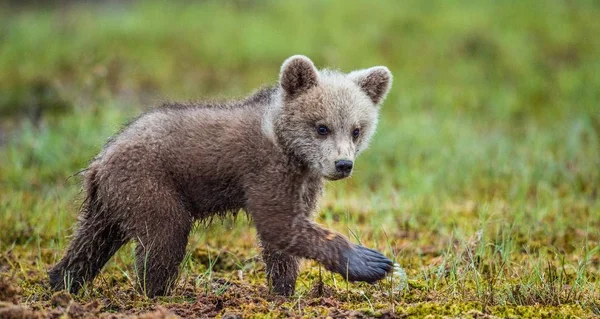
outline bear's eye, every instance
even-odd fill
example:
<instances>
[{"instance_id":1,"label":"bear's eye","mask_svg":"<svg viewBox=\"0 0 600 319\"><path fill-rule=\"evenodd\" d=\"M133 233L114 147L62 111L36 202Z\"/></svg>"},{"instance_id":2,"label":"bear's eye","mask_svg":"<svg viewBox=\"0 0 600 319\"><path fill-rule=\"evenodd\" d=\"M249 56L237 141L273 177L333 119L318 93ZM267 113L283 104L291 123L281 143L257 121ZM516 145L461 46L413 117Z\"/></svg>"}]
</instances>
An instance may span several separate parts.
<instances>
[{"instance_id":1,"label":"bear's eye","mask_svg":"<svg viewBox=\"0 0 600 319\"><path fill-rule=\"evenodd\" d=\"M360 130L361 129L357 128L353 131L352 135L354 138L358 138L360 134Z\"/></svg>"},{"instance_id":2,"label":"bear's eye","mask_svg":"<svg viewBox=\"0 0 600 319\"><path fill-rule=\"evenodd\" d=\"M317 133L320 135L327 135L329 132L329 130L327 126L323 125L319 125L317 128Z\"/></svg>"}]
</instances>

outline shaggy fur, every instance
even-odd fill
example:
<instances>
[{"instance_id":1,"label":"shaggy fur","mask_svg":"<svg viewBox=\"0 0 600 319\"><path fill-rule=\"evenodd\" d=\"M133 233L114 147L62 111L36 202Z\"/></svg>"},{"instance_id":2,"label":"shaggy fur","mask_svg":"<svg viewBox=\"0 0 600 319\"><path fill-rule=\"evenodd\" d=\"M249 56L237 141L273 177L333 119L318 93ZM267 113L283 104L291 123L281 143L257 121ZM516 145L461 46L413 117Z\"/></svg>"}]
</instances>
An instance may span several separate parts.
<instances>
[{"instance_id":1,"label":"shaggy fur","mask_svg":"<svg viewBox=\"0 0 600 319\"><path fill-rule=\"evenodd\" d=\"M119 248L131 239L137 241L136 264L140 286L148 296L168 294L177 276L178 267L184 257L189 233L195 221L244 209L252 216L260 238L269 282L276 294L293 295L301 257L319 261L329 270L339 273L351 281L374 282L383 278L392 266L391 261L378 252L352 243L342 235L322 228L311 220L321 193L324 178L334 180L347 177L356 155L366 147L375 130L380 105L389 90L392 78L388 68L380 67L344 74L333 71L318 71L310 60L303 56L293 56L283 63L278 87L261 90L245 100L221 105L169 104L142 115L116 135L90 164L84 174L84 187L87 197L80 213L77 231L63 259L48 272L52 288L76 291L84 284L93 280L104 265ZM344 161L346 169L340 169L339 161Z\"/></svg>"}]
</instances>

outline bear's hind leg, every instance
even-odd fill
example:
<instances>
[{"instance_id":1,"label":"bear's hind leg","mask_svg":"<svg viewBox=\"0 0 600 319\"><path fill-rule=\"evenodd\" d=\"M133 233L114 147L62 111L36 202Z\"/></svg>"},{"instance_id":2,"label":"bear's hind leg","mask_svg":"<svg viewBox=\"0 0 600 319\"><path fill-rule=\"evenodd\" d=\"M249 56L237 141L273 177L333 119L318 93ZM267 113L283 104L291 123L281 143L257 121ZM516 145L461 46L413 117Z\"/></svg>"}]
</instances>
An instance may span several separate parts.
<instances>
[{"instance_id":1,"label":"bear's hind leg","mask_svg":"<svg viewBox=\"0 0 600 319\"><path fill-rule=\"evenodd\" d=\"M189 234L193 225L193 219L183 204L176 199L170 200L164 198L160 200L155 200L150 204L154 204L153 208L147 207L149 215L137 225L136 269L139 288L146 296L152 297L169 294L177 278L179 267L185 255Z\"/></svg>"},{"instance_id":2,"label":"bear's hind leg","mask_svg":"<svg viewBox=\"0 0 600 319\"><path fill-rule=\"evenodd\" d=\"M51 288L54 290L68 289L71 293L75 293L87 282L91 282L110 258L126 243L128 239L118 226L98 217L92 217L88 216L80 220L76 234L62 260L48 272Z\"/></svg>"},{"instance_id":3,"label":"bear's hind leg","mask_svg":"<svg viewBox=\"0 0 600 319\"><path fill-rule=\"evenodd\" d=\"M262 257L266 267L267 278L268 284L274 293L285 296L290 296L294 294L295 290L295 285L299 272L300 258L283 252L278 251L269 246L267 243L263 242L262 245L263 246Z\"/></svg>"}]
</instances>

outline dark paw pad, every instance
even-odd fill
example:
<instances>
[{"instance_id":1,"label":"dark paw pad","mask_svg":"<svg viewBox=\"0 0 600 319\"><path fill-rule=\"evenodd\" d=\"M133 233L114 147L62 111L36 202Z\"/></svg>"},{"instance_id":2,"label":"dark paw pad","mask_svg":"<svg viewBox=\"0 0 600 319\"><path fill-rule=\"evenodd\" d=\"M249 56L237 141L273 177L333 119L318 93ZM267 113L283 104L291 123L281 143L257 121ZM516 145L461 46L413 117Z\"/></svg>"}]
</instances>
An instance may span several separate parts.
<instances>
[{"instance_id":1,"label":"dark paw pad","mask_svg":"<svg viewBox=\"0 0 600 319\"><path fill-rule=\"evenodd\" d=\"M353 249L348 251L344 254L339 273L349 281L362 281L370 283L373 283L384 278L388 272L392 270L393 266L393 262L377 251L361 246L355 246Z\"/></svg>"},{"instance_id":2,"label":"dark paw pad","mask_svg":"<svg viewBox=\"0 0 600 319\"><path fill-rule=\"evenodd\" d=\"M50 285L52 290L56 291L65 289L64 288L64 280L63 275L61 270L59 269L54 268L48 272L49 279Z\"/></svg>"},{"instance_id":3,"label":"dark paw pad","mask_svg":"<svg viewBox=\"0 0 600 319\"><path fill-rule=\"evenodd\" d=\"M295 284L293 283L287 283L281 282L283 283L274 283L272 287L272 290L275 294L288 297L293 295L295 290Z\"/></svg>"},{"instance_id":4,"label":"dark paw pad","mask_svg":"<svg viewBox=\"0 0 600 319\"><path fill-rule=\"evenodd\" d=\"M48 271L50 286L53 291L67 290L71 293L75 294L80 290L84 283L83 277L74 272L66 271L62 266L58 265Z\"/></svg>"}]
</instances>

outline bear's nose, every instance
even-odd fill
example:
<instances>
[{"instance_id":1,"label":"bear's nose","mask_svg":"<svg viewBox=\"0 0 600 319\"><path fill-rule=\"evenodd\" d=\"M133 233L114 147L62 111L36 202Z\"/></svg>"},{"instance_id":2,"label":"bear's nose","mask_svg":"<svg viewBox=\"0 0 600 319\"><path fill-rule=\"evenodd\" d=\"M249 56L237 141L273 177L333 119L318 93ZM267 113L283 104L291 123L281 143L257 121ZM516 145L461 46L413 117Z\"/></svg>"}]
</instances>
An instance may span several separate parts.
<instances>
[{"instance_id":1,"label":"bear's nose","mask_svg":"<svg viewBox=\"0 0 600 319\"><path fill-rule=\"evenodd\" d=\"M341 173L348 174L352 171L353 163L352 161L346 160L336 160L335 163L336 170Z\"/></svg>"}]
</instances>

